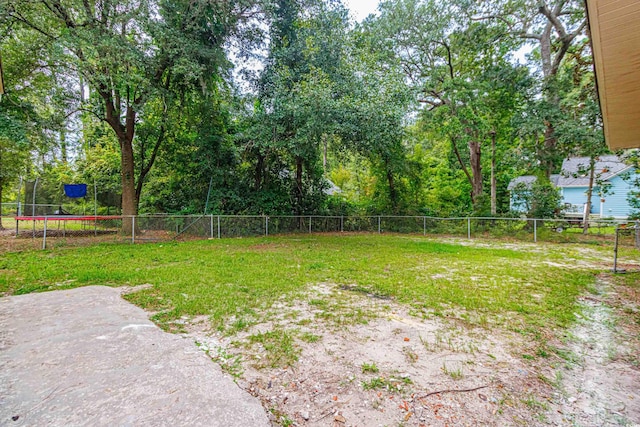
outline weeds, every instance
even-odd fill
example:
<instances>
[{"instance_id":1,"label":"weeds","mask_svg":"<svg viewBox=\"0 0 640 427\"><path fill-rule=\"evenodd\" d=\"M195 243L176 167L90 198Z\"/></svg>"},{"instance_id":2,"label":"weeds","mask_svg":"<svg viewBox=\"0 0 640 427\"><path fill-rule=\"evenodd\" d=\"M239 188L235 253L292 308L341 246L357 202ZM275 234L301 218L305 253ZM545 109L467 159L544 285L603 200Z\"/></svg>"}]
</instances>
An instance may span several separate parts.
<instances>
[{"instance_id":1,"label":"weeds","mask_svg":"<svg viewBox=\"0 0 640 427\"><path fill-rule=\"evenodd\" d=\"M293 336L285 331L280 329L276 329L269 332L255 334L248 337L248 343L253 344L260 343L264 349L264 359L258 365L262 367L266 366L272 368L292 366L298 359L300 350L295 344Z\"/></svg>"},{"instance_id":2,"label":"weeds","mask_svg":"<svg viewBox=\"0 0 640 427\"><path fill-rule=\"evenodd\" d=\"M387 378L380 376L372 378L368 381L364 381L361 383L364 390L370 390L385 389L391 391L401 391L404 384L405 385L409 385L413 383L410 378L394 378L396 377Z\"/></svg>"},{"instance_id":3,"label":"weeds","mask_svg":"<svg viewBox=\"0 0 640 427\"><path fill-rule=\"evenodd\" d=\"M374 374L379 372L379 370L375 362L368 363L364 362L361 367L362 373L374 373Z\"/></svg>"},{"instance_id":4,"label":"weeds","mask_svg":"<svg viewBox=\"0 0 640 427\"><path fill-rule=\"evenodd\" d=\"M463 374L462 367L460 366L457 367L452 369L452 368L447 367L446 362L444 362L442 367L441 368L442 372L446 375L447 375L453 379L456 380L462 379L464 375Z\"/></svg>"},{"instance_id":5,"label":"weeds","mask_svg":"<svg viewBox=\"0 0 640 427\"><path fill-rule=\"evenodd\" d=\"M314 334L310 332L305 332L300 335L300 339L305 342L308 343L313 343L317 342L321 340L322 336Z\"/></svg>"},{"instance_id":6,"label":"weeds","mask_svg":"<svg viewBox=\"0 0 640 427\"><path fill-rule=\"evenodd\" d=\"M413 364L417 362L419 357L418 355L411 347L405 346L402 350L406 360L410 363Z\"/></svg>"},{"instance_id":7,"label":"weeds","mask_svg":"<svg viewBox=\"0 0 640 427\"><path fill-rule=\"evenodd\" d=\"M215 349L215 354L212 354L212 350L208 349L207 348L206 352L211 358L215 362L219 364L222 370L230 375L237 380L242 376L244 371L242 363L242 355L235 355L228 353L226 349L220 347L220 348Z\"/></svg>"}]
</instances>

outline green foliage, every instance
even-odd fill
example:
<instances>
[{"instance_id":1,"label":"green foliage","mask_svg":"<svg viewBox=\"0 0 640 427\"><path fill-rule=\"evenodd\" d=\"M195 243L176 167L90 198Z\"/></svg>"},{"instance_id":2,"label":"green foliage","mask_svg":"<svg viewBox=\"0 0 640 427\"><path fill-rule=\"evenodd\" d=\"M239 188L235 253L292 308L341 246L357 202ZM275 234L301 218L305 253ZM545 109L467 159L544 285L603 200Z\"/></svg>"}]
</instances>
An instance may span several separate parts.
<instances>
[{"instance_id":1,"label":"green foliage","mask_svg":"<svg viewBox=\"0 0 640 427\"><path fill-rule=\"evenodd\" d=\"M631 189L627 197L629 204L633 210L629 218L636 220L640 220L640 153L634 150L627 155L625 160L634 167L633 169L622 178L630 185Z\"/></svg>"},{"instance_id":2,"label":"green foliage","mask_svg":"<svg viewBox=\"0 0 640 427\"><path fill-rule=\"evenodd\" d=\"M518 211L524 211L529 218L537 218L541 219L548 218L554 218L559 213L561 208L560 204L562 199L559 189L554 186L551 182L539 176L530 186L520 182L511 192L514 203L514 208Z\"/></svg>"},{"instance_id":3,"label":"green foliage","mask_svg":"<svg viewBox=\"0 0 640 427\"><path fill-rule=\"evenodd\" d=\"M523 174L555 172L566 155L596 156L605 152L588 40L584 36L584 9L577 0L548 2L548 14L533 0L483 2L426 0L390 0L380 3L380 14L354 26L341 0L240 0L216 2L176 0L124 1L106 5L67 0L54 9L30 0L0 0L0 40L8 92L0 104L0 189L12 191L19 175L41 179L41 201L59 202L62 185L70 180L98 183L100 205L119 206L123 189L133 190L140 212L247 214L421 214L441 216L490 215L490 170L495 162L497 215L508 213L510 179ZM514 55L523 45L522 33L536 34L534 50L528 55L529 67L518 65ZM549 202L529 206L528 211L553 212L553 196L540 189L539 197ZM564 40L554 31L545 32L554 13L568 35ZM248 65L266 55L258 72ZM329 196L329 179L342 191ZM130 141L133 156L122 154Z\"/></svg>"}]
</instances>

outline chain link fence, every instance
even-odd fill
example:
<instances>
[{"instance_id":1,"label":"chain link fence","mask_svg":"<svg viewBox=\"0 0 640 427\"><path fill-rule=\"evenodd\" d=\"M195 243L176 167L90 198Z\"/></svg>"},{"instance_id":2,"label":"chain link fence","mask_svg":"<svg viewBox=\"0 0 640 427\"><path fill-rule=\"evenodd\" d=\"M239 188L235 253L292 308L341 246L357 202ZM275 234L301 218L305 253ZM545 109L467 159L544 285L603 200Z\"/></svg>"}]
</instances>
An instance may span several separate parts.
<instances>
[{"instance_id":1,"label":"chain link fence","mask_svg":"<svg viewBox=\"0 0 640 427\"><path fill-rule=\"evenodd\" d=\"M421 216L272 216L180 215L99 216L72 215L37 215L3 219L4 239L14 239L13 247L46 248L56 246L85 245L100 242L127 243L161 242L314 233L388 233L443 236L471 239L476 238L506 238L520 241L539 242L593 242L614 243L617 229L640 230L640 223L620 220L592 220L585 235L580 221L561 219L497 218L440 218ZM640 247L640 232L626 231L620 245Z\"/></svg>"}]
</instances>

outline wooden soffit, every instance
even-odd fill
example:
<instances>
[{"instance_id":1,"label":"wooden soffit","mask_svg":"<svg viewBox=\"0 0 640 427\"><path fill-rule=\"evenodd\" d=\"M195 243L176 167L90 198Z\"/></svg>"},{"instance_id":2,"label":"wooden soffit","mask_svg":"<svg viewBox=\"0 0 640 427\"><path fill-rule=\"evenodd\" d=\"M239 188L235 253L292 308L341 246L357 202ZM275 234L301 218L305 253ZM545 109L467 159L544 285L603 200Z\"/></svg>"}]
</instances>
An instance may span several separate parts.
<instances>
[{"instance_id":1,"label":"wooden soffit","mask_svg":"<svg viewBox=\"0 0 640 427\"><path fill-rule=\"evenodd\" d=\"M640 0L586 0L587 4L599 97L603 116L605 139L608 146L613 150L628 148L640 148Z\"/></svg>"}]
</instances>

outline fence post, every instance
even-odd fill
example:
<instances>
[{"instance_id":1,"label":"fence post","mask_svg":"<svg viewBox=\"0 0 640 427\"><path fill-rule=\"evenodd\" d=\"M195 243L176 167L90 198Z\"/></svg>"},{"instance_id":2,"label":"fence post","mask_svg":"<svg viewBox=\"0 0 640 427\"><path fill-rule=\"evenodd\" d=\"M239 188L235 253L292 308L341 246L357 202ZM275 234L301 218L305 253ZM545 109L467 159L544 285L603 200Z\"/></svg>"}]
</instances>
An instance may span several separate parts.
<instances>
[{"instance_id":1,"label":"fence post","mask_svg":"<svg viewBox=\"0 0 640 427\"><path fill-rule=\"evenodd\" d=\"M44 225L43 240L43 244L42 248L43 250L46 249L46 244L47 230L47 226L48 220L47 222L47 218L45 215L44 221Z\"/></svg>"},{"instance_id":2,"label":"fence post","mask_svg":"<svg viewBox=\"0 0 640 427\"><path fill-rule=\"evenodd\" d=\"M268 216L265 216L265 235L267 236L269 235L268 230L268 220L269 220Z\"/></svg>"},{"instance_id":3,"label":"fence post","mask_svg":"<svg viewBox=\"0 0 640 427\"><path fill-rule=\"evenodd\" d=\"M470 241L471 237L471 220L469 216L467 219L467 224L468 238Z\"/></svg>"},{"instance_id":4,"label":"fence post","mask_svg":"<svg viewBox=\"0 0 640 427\"><path fill-rule=\"evenodd\" d=\"M635 224L635 245L637 249L640 249L640 220L637 220Z\"/></svg>"},{"instance_id":5,"label":"fence post","mask_svg":"<svg viewBox=\"0 0 640 427\"><path fill-rule=\"evenodd\" d=\"M537 243L537 219L534 219L534 243Z\"/></svg>"},{"instance_id":6,"label":"fence post","mask_svg":"<svg viewBox=\"0 0 640 427\"><path fill-rule=\"evenodd\" d=\"M341 234L344 230L344 216L342 215L341 214L340 230Z\"/></svg>"},{"instance_id":7,"label":"fence post","mask_svg":"<svg viewBox=\"0 0 640 427\"><path fill-rule=\"evenodd\" d=\"M309 233L312 233L312 218L313 217L309 216Z\"/></svg>"},{"instance_id":8,"label":"fence post","mask_svg":"<svg viewBox=\"0 0 640 427\"><path fill-rule=\"evenodd\" d=\"M213 239L214 237L214 230L213 219L213 215L210 215L210 238Z\"/></svg>"},{"instance_id":9,"label":"fence post","mask_svg":"<svg viewBox=\"0 0 640 427\"><path fill-rule=\"evenodd\" d=\"M131 243L134 244L135 244L135 216L131 216L132 229L131 234Z\"/></svg>"},{"instance_id":10,"label":"fence post","mask_svg":"<svg viewBox=\"0 0 640 427\"><path fill-rule=\"evenodd\" d=\"M613 273L617 273L618 272L617 267L618 249L619 237L619 227L620 226L616 225L615 232L614 253Z\"/></svg>"},{"instance_id":11,"label":"fence post","mask_svg":"<svg viewBox=\"0 0 640 427\"><path fill-rule=\"evenodd\" d=\"M218 215L217 218L217 236L219 240L221 237L221 230L220 215Z\"/></svg>"},{"instance_id":12,"label":"fence post","mask_svg":"<svg viewBox=\"0 0 640 427\"><path fill-rule=\"evenodd\" d=\"M381 216L378 216L378 232L380 235L381 231Z\"/></svg>"},{"instance_id":13,"label":"fence post","mask_svg":"<svg viewBox=\"0 0 640 427\"><path fill-rule=\"evenodd\" d=\"M426 216L424 216L423 219L423 236L426 236Z\"/></svg>"},{"instance_id":14,"label":"fence post","mask_svg":"<svg viewBox=\"0 0 640 427\"><path fill-rule=\"evenodd\" d=\"M36 190L38 182L39 177L36 177L36 179L33 188L32 208L32 216L35 216L36 200ZM35 226L35 221L34 224Z\"/></svg>"}]
</instances>

